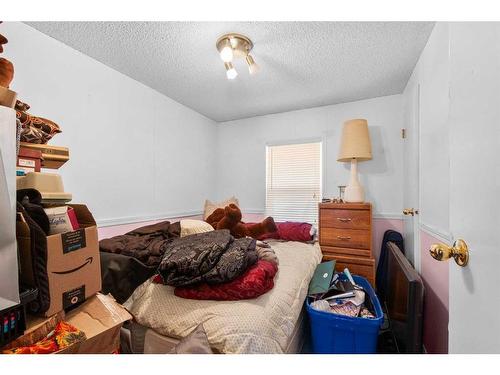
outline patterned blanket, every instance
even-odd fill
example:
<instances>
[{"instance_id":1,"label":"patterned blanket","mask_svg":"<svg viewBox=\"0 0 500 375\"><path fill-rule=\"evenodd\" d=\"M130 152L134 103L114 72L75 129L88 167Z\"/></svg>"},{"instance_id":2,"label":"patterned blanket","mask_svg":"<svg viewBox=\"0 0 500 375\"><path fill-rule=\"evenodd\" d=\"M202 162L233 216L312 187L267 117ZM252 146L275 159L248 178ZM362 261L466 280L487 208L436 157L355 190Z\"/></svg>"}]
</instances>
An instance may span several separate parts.
<instances>
[{"instance_id":1,"label":"patterned blanket","mask_svg":"<svg viewBox=\"0 0 500 375\"><path fill-rule=\"evenodd\" d=\"M253 238L236 239L225 229L192 235L176 239L168 244L165 249L163 258L158 269L164 284L178 287L191 285L203 282L210 284L219 284L231 281L241 275L257 261L256 242Z\"/></svg>"}]
</instances>

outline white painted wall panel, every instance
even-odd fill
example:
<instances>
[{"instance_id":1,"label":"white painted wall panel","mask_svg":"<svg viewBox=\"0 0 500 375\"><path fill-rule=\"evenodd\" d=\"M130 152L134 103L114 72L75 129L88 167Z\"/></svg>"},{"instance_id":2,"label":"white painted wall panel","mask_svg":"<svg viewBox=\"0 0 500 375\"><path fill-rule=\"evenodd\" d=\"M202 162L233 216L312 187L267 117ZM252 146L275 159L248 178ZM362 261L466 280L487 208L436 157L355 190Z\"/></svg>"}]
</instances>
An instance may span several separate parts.
<instances>
[{"instance_id":1,"label":"white painted wall panel","mask_svg":"<svg viewBox=\"0 0 500 375\"><path fill-rule=\"evenodd\" d=\"M22 23L5 22L2 26L2 33L8 37L10 43L5 46L5 56L14 62L16 70L12 88L19 93L19 99L31 104L31 114L49 118L61 126L63 133L55 136L50 144L70 147L70 161L60 169L66 191L73 193L73 201L87 203L98 221L104 224L177 216L185 212L200 212L205 197L214 195L215 145L216 128L213 121L132 79L53 39Z\"/></svg>"},{"instance_id":2,"label":"white painted wall panel","mask_svg":"<svg viewBox=\"0 0 500 375\"><path fill-rule=\"evenodd\" d=\"M265 207L265 145L271 143L323 138L325 148L324 157L324 197L338 197L338 185L348 183L350 164L337 162L341 130L344 121L353 118L366 118L369 122L373 153L373 159L359 164L360 181L365 188L367 201L373 202L375 214L384 214L399 215L402 207L402 147L400 130L403 126L403 110L401 94L361 101L256 117L222 123L218 124L217 182L216 187L218 200L233 195L238 197L243 208L262 212Z\"/></svg>"},{"instance_id":3,"label":"white painted wall panel","mask_svg":"<svg viewBox=\"0 0 500 375\"><path fill-rule=\"evenodd\" d=\"M425 48L416 66L409 83L403 95L406 102L411 95L411 89L420 84L420 208L420 219L423 224L444 235L449 234L449 194L450 190L449 163L449 127L448 123L449 109L449 81L450 77L449 44L449 23L437 23Z\"/></svg>"}]
</instances>

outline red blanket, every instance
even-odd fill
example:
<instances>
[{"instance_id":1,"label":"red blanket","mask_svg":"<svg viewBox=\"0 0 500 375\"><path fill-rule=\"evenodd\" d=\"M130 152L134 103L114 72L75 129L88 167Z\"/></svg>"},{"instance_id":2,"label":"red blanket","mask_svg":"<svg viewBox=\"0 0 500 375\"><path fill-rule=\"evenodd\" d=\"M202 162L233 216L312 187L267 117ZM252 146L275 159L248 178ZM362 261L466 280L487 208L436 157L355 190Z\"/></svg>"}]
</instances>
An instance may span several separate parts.
<instances>
[{"instance_id":1,"label":"red blanket","mask_svg":"<svg viewBox=\"0 0 500 375\"><path fill-rule=\"evenodd\" d=\"M214 285L210 285L205 283L200 284L190 287L177 287L174 292L176 296L189 299L208 300L233 300L250 299L255 298L265 293L273 288L274 284L274 277L278 269L276 264L263 260L259 260L243 274L237 278L227 283Z\"/></svg>"}]
</instances>

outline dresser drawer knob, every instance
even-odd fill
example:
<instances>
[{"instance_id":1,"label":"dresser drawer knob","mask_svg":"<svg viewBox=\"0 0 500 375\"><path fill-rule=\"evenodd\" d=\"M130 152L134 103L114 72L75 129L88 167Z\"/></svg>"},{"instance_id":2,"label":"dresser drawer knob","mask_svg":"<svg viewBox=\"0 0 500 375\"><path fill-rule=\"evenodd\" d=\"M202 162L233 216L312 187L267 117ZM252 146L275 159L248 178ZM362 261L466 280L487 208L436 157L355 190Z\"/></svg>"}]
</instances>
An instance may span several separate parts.
<instances>
[{"instance_id":1,"label":"dresser drawer knob","mask_svg":"<svg viewBox=\"0 0 500 375\"><path fill-rule=\"evenodd\" d=\"M350 218L339 218L341 217L337 218L338 221L346 223L352 221L352 219Z\"/></svg>"},{"instance_id":2,"label":"dresser drawer knob","mask_svg":"<svg viewBox=\"0 0 500 375\"><path fill-rule=\"evenodd\" d=\"M337 236L337 239L342 240L349 240L352 238L349 236Z\"/></svg>"}]
</instances>

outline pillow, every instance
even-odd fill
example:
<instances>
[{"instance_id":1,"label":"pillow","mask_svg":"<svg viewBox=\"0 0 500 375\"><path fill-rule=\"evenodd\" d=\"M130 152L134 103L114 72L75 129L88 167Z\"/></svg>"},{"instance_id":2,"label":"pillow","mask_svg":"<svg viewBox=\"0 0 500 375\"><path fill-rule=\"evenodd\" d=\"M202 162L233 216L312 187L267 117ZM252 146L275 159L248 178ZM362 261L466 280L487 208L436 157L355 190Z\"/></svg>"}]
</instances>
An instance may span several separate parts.
<instances>
[{"instance_id":1,"label":"pillow","mask_svg":"<svg viewBox=\"0 0 500 375\"><path fill-rule=\"evenodd\" d=\"M204 221L201 220L185 219L180 221L181 230L180 237L183 237L194 234L208 232L214 230L212 226Z\"/></svg>"},{"instance_id":2,"label":"pillow","mask_svg":"<svg viewBox=\"0 0 500 375\"><path fill-rule=\"evenodd\" d=\"M303 222L292 222L288 221L286 222L276 223L278 231L273 233L265 234L259 238L259 240L272 239L277 239L287 241L294 241L305 242L312 241L314 237L315 233L311 224Z\"/></svg>"},{"instance_id":3,"label":"pillow","mask_svg":"<svg viewBox=\"0 0 500 375\"><path fill-rule=\"evenodd\" d=\"M239 203L237 198L233 196L224 201L216 203L212 202L208 200L205 200L203 219L204 220L205 220L218 208L223 208L228 205L232 203L239 207Z\"/></svg>"},{"instance_id":4,"label":"pillow","mask_svg":"<svg viewBox=\"0 0 500 375\"><path fill-rule=\"evenodd\" d=\"M210 347L207 335L202 324L199 324L189 335L181 339L177 345L172 349L171 354L214 354Z\"/></svg>"}]
</instances>

